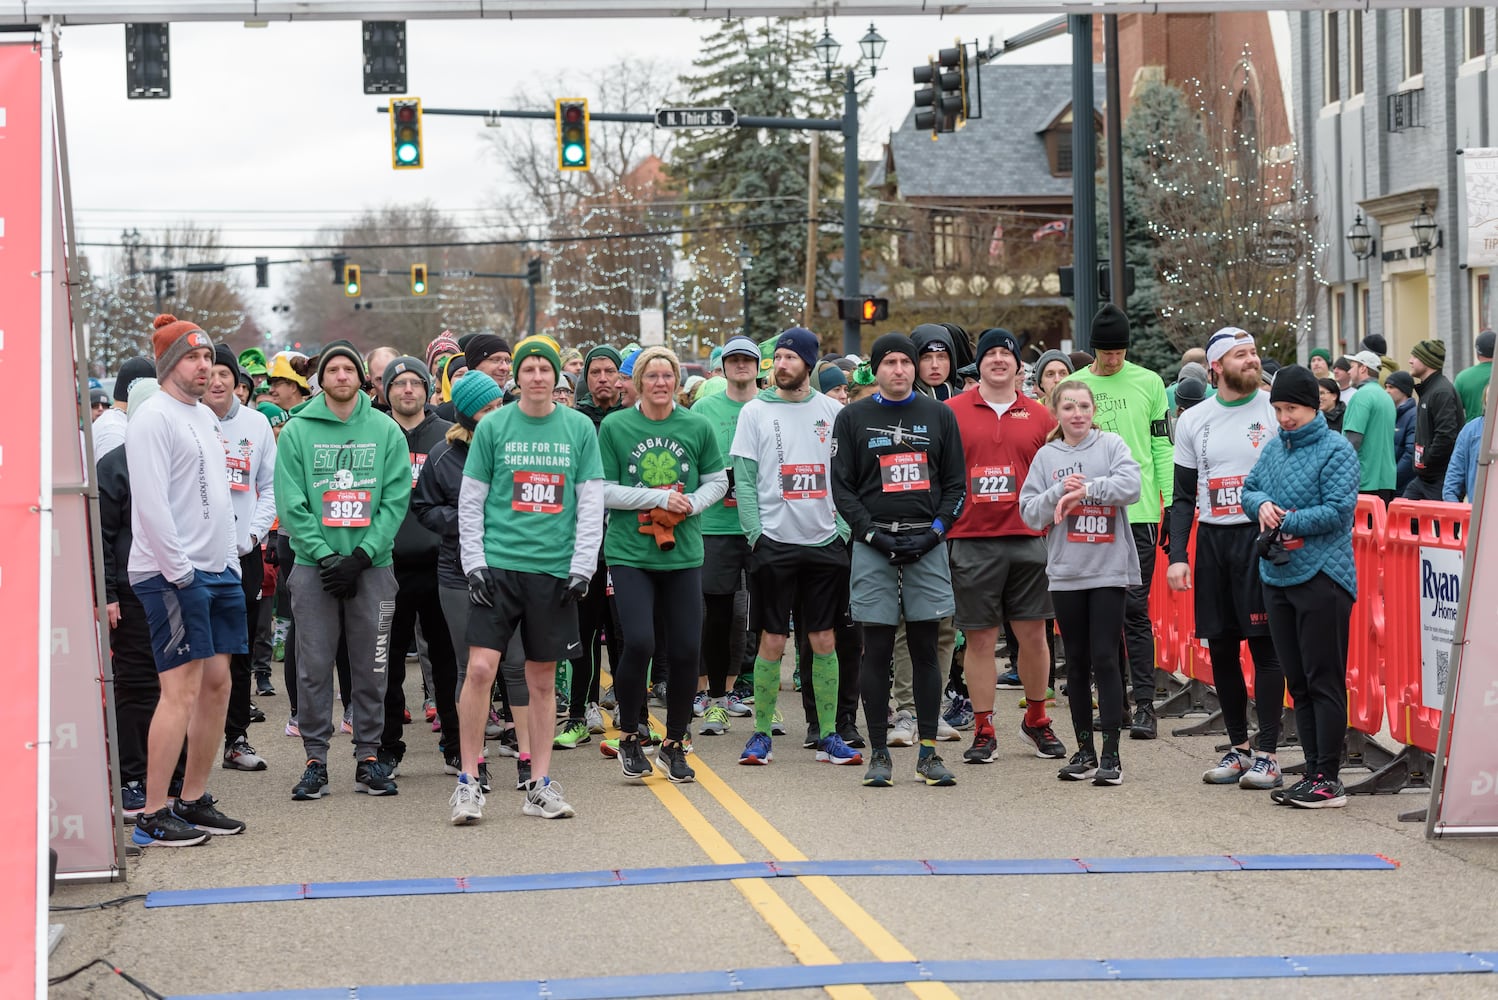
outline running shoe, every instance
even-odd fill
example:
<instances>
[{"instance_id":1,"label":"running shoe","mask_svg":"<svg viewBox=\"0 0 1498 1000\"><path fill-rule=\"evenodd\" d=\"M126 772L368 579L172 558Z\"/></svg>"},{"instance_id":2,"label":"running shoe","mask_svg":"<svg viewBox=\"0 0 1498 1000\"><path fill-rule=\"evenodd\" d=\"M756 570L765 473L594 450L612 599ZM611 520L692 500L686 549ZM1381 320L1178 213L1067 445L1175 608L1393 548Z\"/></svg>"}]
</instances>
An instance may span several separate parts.
<instances>
[{"instance_id":1,"label":"running shoe","mask_svg":"<svg viewBox=\"0 0 1498 1000\"><path fill-rule=\"evenodd\" d=\"M516 786L517 791L528 791L534 785L532 763L529 759L517 758L516 763L517 767ZM481 780L481 785L488 791L487 774Z\"/></svg>"},{"instance_id":2,"label":"running shoe","mask_svg":"<svg viewBox=\"0 0 1498 1000\"><path fill-rule=\"evenodd\" d=\"M248 719L250 723L260 723L266 721L266 714L255 704L251 702Z\"/></svg>"},{"instance_id":3,"label":"running shoe","mask_svg":"<svg viewBox=\"0 0 1498 1000\"><path fill-rule=\"evenodd\" d=\"M296 715L291 715L284 730L286 736L297 738L301 736L298 721Z\"/></svg>"},{"instance_id":4,"label":"running shoe","mask_svg":"<svg viewBox=\"0 0 1498 1000\"><path fill-rule=\"evenodd\" d=\"M267 769L267 764L257 753L244 737L240 737L225 748L222 763L222 769L250 771L263 771Z\"/></svg>"},{"instance_id":5,"label":"running shoe","mask_svg":"<svg viewBox=\"0 0 1498 1000\"><path fill-rule=\"evenodd\" d=\"M952 728L956 730L969 730L975 725L975 715L969 698L954 693L949 698L946 709L941 718Z\"/></svg>"},{"instance_id":6,"label":"running shoe","mask_svg":"<svg viewBox=\"0 0 1498 1000\"><path fill-rule=\"evenodd\" d=\"M1059 780L1076 781L1085 781L1093 779L1098 770L1099 763L1095 750L1090 747L1083 747L1073 754L1069 762L1058 771Z\"/></svg>"},{"instance_id":7,"label":"running shoe","mask_svg":"<svg viewBox=\"0 0 1498 1000\"><path fill-rule=\"evenodd\" d=\"M652 729L647 732L643 727L639 731L643 752L647 754L653 753L655 749L662 741L662 736L659 732ZM618 756L618 749L621 741L618 737L604 740L600 742L600 751L605 757L614 758Z\"/></svg>"},{"instance_id":8,"label":"running shoe","mask_svg":"<svg viewBox=\"0 0 1498 1000\"><path fill-rule=\"evenodd\" d=\"M556 719L565 719L569 717L570 711L570 698L559 689L555 692L556 704Z\"/></svg>"},{"instance_id":9,"label":"running shoe","mask_svg":"<svg viewBox=\"0 0 1498 1000\"><path fill-rule=\"evenodd\" d=\"M402 758L395 751L381 748L377 751L377 759L385 769L387 775L391 778L398 777Z\"/></svg>"},{"instance_id":10,"label":"running shoe","mask_svg":"<svg viewBox=\"0 0 1498 1000\"><path fill-rule=\"evenodd\" d=\"M853 722L849 721L837 726L837 733L849 747L856 749L866 748L866 740Z\"/></svg>"},{"instance_id":11,"label":"running shoe","mask_svg":"<svg viewBox=\"0 0 1498 1000\"><path fill-rule=\"evenodd\" d=\"M731 729L728 713L723 703L723 699L716 699L707 709L698 732L702 735L723 735Z\"/></svg>"},{"instance_id":12,"label":"running shoe","mask_svg":"<svg viewBox=\"0 0 1498 1000\"><path fill-rule=\"evenodd\" d=\"M412 717L408 707L402 709L403 724L408 725L412 723Z\"/></svg>"},{"instance_id":13,"label":"running shoe","mask_svg":"<svg viewBox=\"0 0 1498 1000\"><path fill-rule=\"evenodd\" d=\"M630 779L642 779L650 772L651 766L645 757L639 738L635 738L620 740L616 751L621 767L623 775Z\"/></svg>"},{"instance_id":14,"label":"running shoe","mask_svg":"<svg viewBox=\"0 0 1498 1000\"><path fill-rule=\"evenodd\" d=\"M655 761L662 769L671 783L687 783L695 780L695 772L686 762L686 747L680 742L672 744L663 743Z\"/></svg>"},{"instance_id":15,"label":"running shoe","mask_svg":"<svg viewBox=\"0 0 1498 1000\"><path fill-rule=\"evenodd\" d=\"M838 765L854 765L862 763L863 758L859 752L848 747L841 737L834 733L822 739L818 745L816 756L817 762L826 762Z\"/></svg>"},{"instance_id":16,"label":"running shoe","mask_svg":"<svg viewBox=\"0 0 1498 1000\"><path fill-rule=\"evenodd\" d=\"M617 701L613 685L611 684L601 690L598 704L604 709L611 710L617 707Z\"/></svg>"},{"instance_id":17,"label":"running shoe","mask_svg":"<svg viewBox=\"0 0 1498 1000\"><path fill-rule=\"evenodd\" d=\"M667 707L666 697L667 698L666 684L663 680L652 685L649 690L649 703L658 707Z\"/></svg>"},{"instance_id":18,"label":"running shoe","mask_svg":"<svg viewBox=\"0 0 1498 1000\"><path fill-rule=\"evenodd\" d=\"M426 699L423 704L423 710L425 718L429 723L436 719L437 711L434 700L430 699Z\"/></svg>"},{"instance_id":19,"label":"running shoe","mask_svg":"<svg viewBox=\"0 0 1498 1000\"><path fill-rule=\"evenodd\" d=\"M1130 737L1133 739L1152 740L1157 738L1158 719L1152 702L1144 702L1137 705L1130 728Z\"/></svg>"},{"instance_id":20,"label":"running shoe","mask_svg":"<svg viewBox=\"0 0 1498 1000\"><path fill-rule=\"evenodd\" d=\"M1281 770L1276 760L1266 754L1254 754L1252 767L1238 779L1239 788L1247 790L1267 790L1282 787L1284 782Z\"/></svg>"},{"instance_id":21,"label":"running shoe","mask_svg":"<svg viewBox=\"0 0 1498 1000\"><path fill-rule=\"evenodd\" d=\"M1229 748L1216 766L1205 771L1202 776L1202 782L1212 784L1234 784L1253 767L1254 759L1249 753L1235 748Z\"/></svg>"},{"instance_id":22,"label":"running shoe","mask_svg":"<svg viewBox=\"0 0 1498 1000\"><path fill-rule=\"evenodd\" d=\"M196 828L217 836L230 836L243 833L247 825L242 821L229 818L216 808L215 800L211 794L205 793L200 799L190 800L176 799L171 808L172 813L178 818Z\"/></svg>"},{"instance_id":23,"label":"running shoe","mask_svg":"<svg viewBox=\"0 0 1498 1000\"><path fill-rule=\"evenodd\" d=\"M454 791L450 799L450 804L452 808L451 821L455 826L472 824L482 818L482 808L485 803L484 793L470 775L460 774Z\"/></svg>"},{"instance_id":24,"label":"running shoe","mask_svg":"<svg viewBox=\"0 0 1498 1000\"><path fill-rule=\"evenodd\" d=\"M766 765L773 759L771 737L767 734L756 732L750 739L741 755L739 762L742 765Z\"/></svg>"},{"instance_id":25,"label":"running shoe","mask_svg":"<svg viewBox=\"0 0 1498 1000\"><path fill-rule=\"evenodd\" d=\"M1047 705L1052 705L1056 703L1054 688L1048 687L1046 691L1045 701ZM1025 697L1021 697L1018 701L1018 707L1022 709L1027 708L1028 702Z\"/></svg>"},{"instance_id":26,"label":"running shoe","mask_svg":"<svg viewBox=\"0 0 1498 1000\"><path fill-rule=\"evenodd\" d=\"M549 777L544 777L527 791L522 809L523 814L546 819L573 818L576 814L572 806L564 800L560 784L552 781Z\"/></svg>"},{"instance_id":27,"label":"running shoe","mask_svg":"<svg viewBox=\"0 0 1498 1000\"><path fill-rule=\"evenodd\" d=\"M491 707L488 714L485 729L485 739L495 739L500 737L504 731L505 727L504 721L496 710Z\"/></svg>"},{"instance_id":28,"label":"running shoe","mask_svg":"<svg viewBox=\"0 0 1498 1000\"><path fill-rule=\"evenodd\" d=\"M398 787L383 763L376 757L367 757L357 764L354 788L356 792L363 792L372 796L398 795Z\"/></svg>"},{"instance_id":29,"label":"running shoe","mask_svg":"<svg viewBox=\"0 0 1498 1000\"><path fill-rule=\"evenodd\" d=\"M870 787L890 787L892 783L892 762L888 751L883 749L877 749L872 752L869 766L862 781L863 785Z\"/></svg>"},{"instance_id":30,"label":"running shoe","mask_svg":"<svg viewBox=\"0 0 1498 1000\"><path fill-rule=\"evenodd\" d=\"M591 702L586 706L584 720L590 734L603 734L606 729L599 703Z\"/></svg>"},{"instance_id":31,"label":"running shoe","mask_svg":"<svg viewBox=\"0 0 1498 1000\"><path fill-rule=\"evenodd\" d=\"M326 764L321 761L309 760L301 777L293 789L292 798L297 801L305 801L319 799L329 791L329 778Z\"/></svg>"},{"instance_id":32,"label":"running shoe","mask_svg":"<svg viewBox=\"0 0 1498 1000\"><path fill-rule=\"evenodd\" d=\"M918 774L928 786L951 786L956 784L955 776L945 765L941 757L934 753L918 758L916 770Z\"/></svg>"},{"instance_id":33,"label":"running shoe","mask_svg":"<svg viewBox=\"0 0 1498 1000\"><path fill-rule=\"evenodd\" d=\"M345 734L350 734L353 732L352 721L352 711L351 706L345 709L341 725L341 732Z\"/></svg>"},{"instance_id":34,"label":"running shoe","mask_svg":"<svg viewBox=\"0 0 1498 1000\"><path fill-rule=\"evenodd\" d=\"M1057 738L1051 725L1033 727L1021 722L1020 733L1022 740L1033 748L1035 757L1042 759L1063 759L1067 756L1064 744Z\"/></svg>"},{"instance_id":35,"label":"running shoe","mask_svg":"<svg viewBox=\"0 0 1498 1000\"><path fill-rule=\"evenodd\" d=\"M584 720L569 720L554 738L553 743L554 747L565 749L573 749L580 745L591 742L590 730Z\"/></svg>"},{"instance_id":36,"label":"running shoe","mask_svg":"<svg viewBox=\"0 0 1498 1000\"><path fill-rule=\"evenodd\" d=\"M512 726L502 729L497 741L497 752L499 756L518 757L519 751L517 730Z\"/></svg>"},{"instance_id":37,"label":"running shoe","mask_svg":"<svg viewBox=\"0 0 1498 1000\"><path fill-rule=\"evenodd\" d=\"M802 683L800 667L798 666L793 669L792 681L793 691L798 692L802 690Z\"/></svg>"},{"instance_id":38,"label":"running shoe","mask_svg":"<svg viewBox=\"0 0 1498 1000\"><path fill-rule=\"evenodd\" d=\"M739 717L747 717L753 713L752 702L745 702L741 693L736 689L728 694L725 703L725 710L730 716Z\"/></svg>"},{"instance_id":39,"label":"running shoe","mask_svg":"<svg viewBox=\"0 0 1498 1000\"><path fill-rule=\"evenodd\" d=\"M486 761L480 761L478 765L478 783L480 790L486 793L492 791L490 775ZM455 776L462 774L461 758L456 755L445 757L443 768L444 774Z\"/></svg>"},{"instance_id":40,"label":"running shoe","mask_svg":"<svg viewBox=\"0 0 1498 1000\"><path fill-rule=\"evenodd\" d=\"M975 732L972 745L964 753L963 759L965 763L974 764L992 763L998 759L998 745L995 732L991 729L986 729Z\"/></svg>"},{"instance_id":41,"label":"running shoe","mask_svg":"<svg viewBox=\"0 0 1498 1000\"><path fill-rule=\"evenodd\" d=\"M212 836L209 832L196 828L174 815L170 808L163 808L154 813L142 813L137 816L132 834L132 842L139 847L159 846L164 847L181 847L194 846L206 842Z\"/></svg>"},{"instance_id":42,"label":"running shoe","mask_svg":"<svg viewBox=\"0 0 1498 1000\"><path fill-rule=\"evenodd\" d=\"M771 730L771 736L780 736L787 735L788 731L781 710L777 707L772 715Z\"/></svg>"},{"instance_id":43,"label":"running shoe","mask_svg":"<svg viewBox=\"0 0 1498 1000\"><path fill-rule=\"evenodd\" d=\"M1345 788L1339 780L1320 776L1308 783L1299 784L1287 794L1286 799L1289 804L1297 807L1312 809L1345 807L1347 800Z\"/></svg>"},{"instance_id":44,"label":"running shoe","mask_svg":"<svg viewBox=\"0 0 1498 1000\"><path fill-rule=\"evenodd\" d=\"M818 746L822 739L818 724L808 724L805 736L803 740L803 748L808 749L812 749Z\"/></svg>"},{"instance_id":45,"label":"running shoe","mask_svg":"<svg viewBox=\"0 0 1498 1000\"><path fill-rule=\"evenodd\" d=\"M953 742L961 740L961 734L941 716L938 715L936 740L940 741Z\"/></svg>"},{"instance_id":46,"label":"running shoe","mask_svg":"<svg viewBox=\"0 0 1498 1000\"><path fill-rule=\"evenodd\" d=\"M996 681L996 688L1019 688L1023 686L1022 682L1015 668L1011 668L1005 672L998 675Z\"/></svg>"},{"instance_id":47,"label":"running shoe","mask_svg":"<svg viewBox=\"0 0 1498 1000\"><path fill-rule=\"evenodd\" d=\"M146 797L144 783L138 780L132 780L123 784L121 789L120 804L122 817L128 822L132 822L144 809Z\"/></svg>"},{"instance_id":48,"label":"running shoe","mask_svg":"<svg viewBox=\"0 0 1498 1000\"><path fill-rule=\"evenodd\" d=\"M1093 776L1093 783L1100 786L1107 785L1117 786L1123 784L1123 778L1120 758L1118 754L1104 752L1101 757L1096 771Z\"/></svg>"},{"instance_id":49,"label":"running shoe","mask_svg":"<svg viewBox=\"0 0 1498 1000\"><path fill-rule=\"evenodd\" d=\"M1289 806L1288 795L1298 790L1316 780L1316 776L1308 775L1288 787L1281 787L1270 792L1270 798L1276 805Z\"/></svg>"},{"instance_id":50,"label":"running shoe","mask_svg":"<svg viewBox=\"0 0 1498 1000\"><path fill-rule=\"evenodd\" d=\"M887 745L893 747L907 747L915 745L917 733L916 721L912 713L904 709L895 714L894 722L889 728L887 740Z\"/></svg>"},{"instance_id":51,"label":"running shoe","mask_svg":"<svg viewBox=\"0 0 1498 1000\"><path fill-rule=\"evenodd\" d=\"M261 675L256 677L257 689L257 697L275 696L276 691L268 675Z\"/></svg>"},{"instance_id":52,"label":"running shoe","mask_svg":"<svg viewBox=\"0 0 1498 1000\"><path fill-rule=\"evenodd\" d=\"M709 705L710 699L705 691L700 691L694 696L693 705L693 713L694 717L700 718L704 716Z\"/></svg>"}]
</instances>

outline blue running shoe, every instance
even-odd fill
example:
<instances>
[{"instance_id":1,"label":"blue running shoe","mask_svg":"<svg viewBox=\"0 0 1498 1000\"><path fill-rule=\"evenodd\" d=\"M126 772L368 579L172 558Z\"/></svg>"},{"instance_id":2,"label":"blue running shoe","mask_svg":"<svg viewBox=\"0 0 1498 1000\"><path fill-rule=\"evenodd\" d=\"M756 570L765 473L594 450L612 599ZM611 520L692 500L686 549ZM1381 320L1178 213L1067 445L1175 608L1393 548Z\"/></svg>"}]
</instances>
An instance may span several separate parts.
<instances>
[{"instance_id":1,"label":"blue running shoe","mask_svg":"<svg viewBox=\"0 0 1498 1000\"><path fill-rule=\"evenodd\" d=\"M767 734L756 732L750 739L741 755L739 763L743 765L766 765L772 760L772 746L771 737Z\"/></svg>"},{"instance_id":2,"label":"blue running shoe","mask_svg":"<svg viewBox=\"0 0 1498 1000\"><path fill-rule=\"evenodd\" d=\"M840 735L834 733L821 740L816 755L816 761L821 762L826 762L838 765L854 765L861 764L863 760L862 756L859 752L848 747Z\"/></svg>"}]
</instances>

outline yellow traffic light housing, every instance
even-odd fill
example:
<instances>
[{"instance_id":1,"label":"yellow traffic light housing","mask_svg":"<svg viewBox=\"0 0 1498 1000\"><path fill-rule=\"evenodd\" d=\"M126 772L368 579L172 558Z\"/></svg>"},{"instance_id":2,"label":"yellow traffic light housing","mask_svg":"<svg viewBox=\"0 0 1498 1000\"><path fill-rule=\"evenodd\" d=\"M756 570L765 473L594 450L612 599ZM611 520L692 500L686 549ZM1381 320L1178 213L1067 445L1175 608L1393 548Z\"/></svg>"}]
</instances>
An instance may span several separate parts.
<instances>
[{"instance_id":1,"label":"yellow traffic light housing","mask_svg":"<svg viewBox=\"0 0 1498 1000\"><path fill-rule=\"evenodd\" d=\"M345 264L343 278L345 296L352 298L359 297L362 291L360 271L360 266L355 264Z\"/></svg>"},{"instance_id":2,"label":"yellow traffic light housing","mask_svg":"<svg viewBox=\"0 0 1498 1000\"><path fill-rule=\"evenodd\" d=\"M418 169L424 167L424 158L422 150L422 115L420 98L399 98L389 100L389 115L391 122L392 164L395 169Z\"/></svg>"},{"instance_id":3,"label":"yellow traffic light housing","mask_svg":"<svg viewBox=\"0 0 1498 1000\"><path fill-rule=\"evenodd\" d=\"M427 279L427 266L423 264L412 264L411 269L411 294L415 296L425 296L428 290Z\"/></svg>"},{"instance_id":4,"label":"yellow traffic light housing","mask_svg":"<svg viewBox=\"0 0 1498 1000\"><path fill-rule=\"evenodd\" d=\"M555 106L558 144L558 164L560 171L579 170L585 171L590 169L589 118L587 99L578 98L557 99Z\"/></svg>"}]
</instances>

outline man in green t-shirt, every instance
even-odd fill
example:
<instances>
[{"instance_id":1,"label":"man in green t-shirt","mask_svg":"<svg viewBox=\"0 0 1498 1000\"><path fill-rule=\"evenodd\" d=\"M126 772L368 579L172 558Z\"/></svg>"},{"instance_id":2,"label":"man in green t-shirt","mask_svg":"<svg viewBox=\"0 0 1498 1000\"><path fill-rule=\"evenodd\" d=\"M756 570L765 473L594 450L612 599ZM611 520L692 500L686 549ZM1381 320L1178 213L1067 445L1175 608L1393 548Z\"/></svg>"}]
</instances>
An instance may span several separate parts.
<instances>
[{"instance_id":1,"label":"man in green t-shirt","mask_svg":"<svg viewBox=\"0 0 1498 1000\"><path fill-rule=\"evenodd\" d=\"M503 652L518 627L524 648L527 685L532 739L532 778L525 789L524 814L549 819L576 815L549 774L552 745L544 736L554 725L556 661L580 655L576 604L585 597L595 569L603 519L603 471L591 419L553 401L552 394L561 372L560 354L548 337L533 337L516 344L512 355L520 397L517 405L503 407L479 423L464 467L458 507L461 560L473 606L468 623L469 662L459 705L462 764L451 803L454 826L479 820L485 800L477 776L491 691Z\"/></svg>"},{"instance_id":2,"label":"man in green t-shirt","mask_svg":"<svg viewBox=\"0 0 1498 1000\"><path fill-rule=\"evenodd\" d=\"M1149 616L1149 599L1157 545L1163 542L1160 526L1163 507L1169 507L1173 500L1174 448L1170 438L1166 389L1159 374L1126 360L1131 329L1126 314L1109 302L1092 319L1090 348L1096 357L1094 363L1069 377L1086 383L1092 390L1096 406L1095 426L1121 436L1141 468L1142 488L1140 500L1128 508L1127 514L1139 559L1142 583L1127 590L1124 635L1135 707L1130 733L1134 739L1154 739L1158 733L1154 707L1156 662L1153 630Z\"/></svg>"},{"instance_id":3,"label":"man in green t-shirt","mask_svg":"<svg viewBox=\"0 0 1498 1000\"><path fill-rule=\"evenodd\" d=\"M1347 403L1342 424L1343 432L1358 453L1360 465L1358 492L1378 495L1386 505L1393 499L1396 481L1396 465L1394 449L1394 436L1397 412L1391 397L1379 386L1378 377L1381 361L1378 355L1367 349L1349 357L1354 393Z\"/></svg>"},{"instance_id":4,"label":"man in green t-shirt","mask_svg":"<svg viewBox=\"0 0 1498 1000\"><path fill-rule=\"evenodd\" d=\"M1498 336L1493 330L1484 329L1477 337L1475 343L1476 364L1460 372L1453 378L1453 385L1463 405L1464 414L1468 420L1484 414L1488 384L1490 380L1495 346Z\"/></svg>"}]
</instances>

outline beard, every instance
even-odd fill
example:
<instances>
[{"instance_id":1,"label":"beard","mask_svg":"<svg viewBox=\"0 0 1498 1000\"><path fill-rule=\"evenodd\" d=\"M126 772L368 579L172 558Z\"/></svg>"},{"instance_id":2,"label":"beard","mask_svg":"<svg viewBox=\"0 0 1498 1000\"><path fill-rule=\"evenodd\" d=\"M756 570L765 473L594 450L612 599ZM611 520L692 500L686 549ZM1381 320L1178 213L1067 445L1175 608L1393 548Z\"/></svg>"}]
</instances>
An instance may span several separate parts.
<instances>
[{"instance_id":1,"label":"beard","mask_svg":"<svg viewBox=\"0 0 1498 1000\"><path fill-rule=\"evenodd\" d=\"M806 387L808 376L805 372L798 375L778 369L774 376L776 388L788 391L798 391Z\"/></svg>"},{"instance_id":2,"label":"beard","mask_svg":"<svg viewBox=\"0 0 1498 1000\"><path fill-rule=\"evenodd\" d=\"M1225 385L1234 392L1246 395L1255 392L1262 383L1261 370L1258 366L1251 366L1233 372L1224 367L1222 373L1222 379Z\"/></svg>"}]
</instances>

